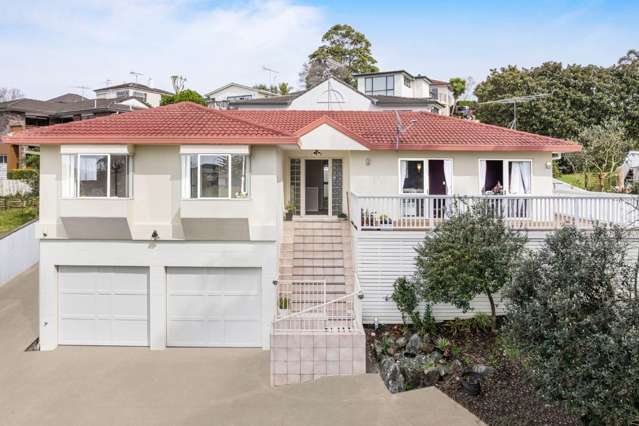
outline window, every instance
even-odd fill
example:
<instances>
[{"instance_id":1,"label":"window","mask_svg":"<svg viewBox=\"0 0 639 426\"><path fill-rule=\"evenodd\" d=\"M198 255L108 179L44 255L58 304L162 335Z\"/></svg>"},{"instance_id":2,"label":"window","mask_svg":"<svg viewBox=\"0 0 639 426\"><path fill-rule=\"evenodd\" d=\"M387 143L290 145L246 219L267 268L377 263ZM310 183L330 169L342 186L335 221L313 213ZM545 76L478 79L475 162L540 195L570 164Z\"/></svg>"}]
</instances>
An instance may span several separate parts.
<instances>
[{"instance_id":1,"label":"window","mask_svg":"<svg viewBox=\"0 0 639 426\"><path fill-rule=\"evenodd\" d=\"M9 158L5 155L0 155L0 164L6 164L7 162L7 158Z\"/></svg>"},{"instance_id":2,"label":"window","mask_svg":"<svg viewBox=\"0 0 639 426\"><path fill-rule=\"evenodd\" d=\"M133 93L133 97L135 97L141 99L142 101L146 101L147 97L147 94L143 92L138 91L134 91Z\"/></svg>"},{"instance_id":3,"label":"window","mask_svg":"<svg viewBox=\"0 0 639 426\"><path fill-rule=\"evenodd\" d=\"M211 198L220 198L224 199L235 198L246 198L248 194L248 186L249 156L244 154L188 154L182 156L182 193L184 199Z\"/></svg>"},{"instance_id":4,"label":"window","mask_svg":"<svg viewBox=\"0 0 639 426\"><path fill-rule=\"evenodd\" d=\"M404 76L403 83L404 81L404 85L408 88L411 88L411 81L408 77Z\"/></svg>"},{"instance_id":5,"label":"window","mask_svg":"<svg viewBox=\"0 0 639 426\"><path fill-rule=\"evenodd\" d=\"M424 160L400 160L400 183L401 193L424 193Z\"/></svg>"},{"instance_id":6,"label":"window","mask_svg":"<svg viewBox=\"0 0 639 426\"><path fill-rule=\"evenodd\" d=\"M430 90L430 97L434 99L438 99L438 91L437 87L432 87L431 85Z\"/></svg>"},{"instance_id":7,"label":"window","mask_svg":"<svg viewBox=\"0 0 639 426\"><path fill-rule=\"evenodd\" d=\"M61 193L63 198L129 198L131 190L131 161L129 156L125 154L63 154L62 159L62 175L61 179L62 187Z\"/></svg>"},{"instance_id":8,"label":"window","mask_svg":"<svg viewBox=\"0 0 639 426\"><path fill-rule=\"evenodd\" d=\"M249 100L253 98L253 95L249 94L244 94L246 95L227 96L226 100L230 101L245 100Z\"/></svg>"},{"instance_id":9,"label":"window","mask_svg":"<svg viewBox=\"0 0 639 426\"><path fill-rule=\"evenodd\" d=\"M128 97L129 95L129 90L121 90L116 92L116 97L120 98L124 97Z\"/></svg>"},{"instance_id":10,"label":"window","mask_svg":"<svg viewBox=\"0 0 639 426\"><path fill-rule=\"evenodd\" d=\"M365 77L365 93L368 95L379 95L394 96L394 75L389 75L385 76Z\"/></svg>"},{"instance_id":11,"label":"window","mask_svg":"<svg viewBox=\"0 0 639 426\"><path fill-rule=\"evenodd\" d=\"M528 160L480 160L480 168L479 175L481 192L491 194L501 194L505 192L512 194L531 194L531 175L532 161Z\"/></svg>"}]
</instances>

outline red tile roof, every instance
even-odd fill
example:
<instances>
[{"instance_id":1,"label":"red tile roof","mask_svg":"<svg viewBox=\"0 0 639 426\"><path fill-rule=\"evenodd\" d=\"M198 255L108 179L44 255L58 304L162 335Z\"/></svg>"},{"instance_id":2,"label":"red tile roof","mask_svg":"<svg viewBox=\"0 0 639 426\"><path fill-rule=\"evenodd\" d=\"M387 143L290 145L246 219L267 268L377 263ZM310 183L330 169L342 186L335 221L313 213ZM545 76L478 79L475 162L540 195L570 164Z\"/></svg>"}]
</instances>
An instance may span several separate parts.
<instances>
[{"instance_id":1,"label":"red tile roof","mask_svg":"<svg viewBox=\"0 0 639 426\"><path fill-rule=\"evenodd\" d=\"M174 105L100 118L31 129L2 139L9 143L51 144L72 143L90 144L94 143L171 144L205 143L216 144L294 144L299 142L299 138L324 123L333 127L371 149L396 149L397 118L395 111L334 111L252 110L218 111L191 103L180 103ZM399 112L401 123L408 129L400 135L400 150L516 151L539 151L568 152L580 150L580 146L567 141L425 112Z\"/></svg>"}]
</instances>

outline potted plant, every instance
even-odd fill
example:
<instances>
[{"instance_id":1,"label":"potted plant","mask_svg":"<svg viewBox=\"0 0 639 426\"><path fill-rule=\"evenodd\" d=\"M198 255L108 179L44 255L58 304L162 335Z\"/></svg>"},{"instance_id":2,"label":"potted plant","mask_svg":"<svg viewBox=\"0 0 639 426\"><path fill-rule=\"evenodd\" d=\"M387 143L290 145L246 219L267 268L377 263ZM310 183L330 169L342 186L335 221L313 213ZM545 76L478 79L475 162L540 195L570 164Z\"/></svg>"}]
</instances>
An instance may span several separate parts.
<instances>
[{"instance_id":1,"label":"potted plant","mask_svg":"<svg viewBox=\"0 0 639 426\"><path fill-rule=\"evenodd\" d=\"M381 214L379 218L379 220L380 228L384 229L385 228L392 228L393 221L392 220L387 214Z\"/></svg>"},{"instance_id":2,"label":"potted plant","mask_svg":"<svg viewBox=\"0 0 639 426\"><path fill-rule=\"evenodd\" d=\"M296 212L297 208L295 204L291 202L290 202L286 205L285 210L286 210L285 219L287 221L291 221L293 217L293 214Z\"/></svg>"},{"instance_id":3,"label":"potted plant","mask_svg":"<svg viewBox=\"0 0 639 426\"><path fill-rule=\"evenodd\" d=\"M283 317L288 315L289 313L289 301L288 297L284 296L280 296L278 302L278 313L279 317Z\"/></svg>"}]
</instances>

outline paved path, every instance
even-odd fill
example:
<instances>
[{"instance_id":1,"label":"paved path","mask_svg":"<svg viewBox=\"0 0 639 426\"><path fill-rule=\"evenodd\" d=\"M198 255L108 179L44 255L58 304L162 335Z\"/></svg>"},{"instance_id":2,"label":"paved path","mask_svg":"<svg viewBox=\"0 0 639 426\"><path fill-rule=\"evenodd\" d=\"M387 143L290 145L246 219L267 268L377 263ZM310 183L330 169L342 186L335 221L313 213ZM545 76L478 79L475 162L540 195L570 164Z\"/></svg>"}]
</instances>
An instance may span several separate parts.
<instances>
[{"instance_id":1,"label":"paved path","mask_svg":"<svg viewBox=\"0 0 639 426\"><path fill-rule=\"evenodd\" d=\"M63 347L51 352L23 352L35 338L37 270L32 269L0 288L0 425L32 425L36 424L93 425L111 424L152 425L198 424L215 425L331 425L474 425L481 424L474 416L436 389L430 388L393 395L388 393L377 375L329 378L312 383L274 388L269 387L269 352L253 349L172 349L153 351L143 348L100 347Z\"/></svg>"}]
</instances>

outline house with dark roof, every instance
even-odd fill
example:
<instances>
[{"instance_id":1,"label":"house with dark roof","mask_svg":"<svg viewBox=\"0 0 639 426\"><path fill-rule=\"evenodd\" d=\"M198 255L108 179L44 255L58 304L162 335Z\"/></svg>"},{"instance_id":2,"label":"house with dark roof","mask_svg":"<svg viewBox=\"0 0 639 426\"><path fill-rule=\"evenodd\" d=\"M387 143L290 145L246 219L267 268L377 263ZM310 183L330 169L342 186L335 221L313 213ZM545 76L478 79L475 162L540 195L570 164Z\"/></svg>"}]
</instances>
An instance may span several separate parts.
<instances>
[{"instance_id":1,"label":"house with dark roof","mask_svg":"<svg viewBox=\"0 0 639 426\"><path fill-rule=\"evenodd\" d=\"M160 105L162 95L173 95L172 92L135 82L129 82L120 84L112 85L94 90L97 99L100 100L127 99L125 100L134 99L152 107L156 107Z\"/></svg>"},{"instance_id":2,"label":"house with dark roof","mask_svg":"<svg viewBox=\"0 0 639 426\"><path fill-rule=\"evenodd\" d=\"M590 229L597 223L616 223L639 218L625 198L560 195L553 193L552 163L554 154L579 151L581 147L572 142L420 111L323 110L217 110L186 102L146 110L31 129L1 138L4 143L41 146L40 219L35 233L40 241L39 286L39 341L41 350L54 350L60 345L140 346L161 349L168 347L270 347L272 384L308 382L322 376L360 374L366 372L364 323L400 323L402 317L389 297L395 278L413 273L415 247L438 224L474 204L485 203L490 212L539 241L546 233L567 223ZM434 305L433 314L438 321L470 315L448 305ZM479 296L471 303L475 311L491 311L487 297ZM503 313L503 302L498 302L497 311Z\"/></svg>"},{"instance_id":3,"label":"house with dark roof","mask_svg":"<svg viewBox=\"0 0 639 426\"><path fill-rule=\"evenodd\" d=\"M89 99L77 94L69 93L45 101L26 98L17 99L4 102L0 102L0 135L11 134L30 128L79 120L84 120L103 116L128 112L136 110L149 108L151 106L138 98L130 96L117 98ZM24 161L24 151L20 151L18 146L10 146L3 143L0 147L0 170L0 179L6 179L8 171L19 167Z\"/></svg>"},{"instance_id":4,"label":"house with dark roof","mask_svg":"<svg viewBox=\"0 0 639 426\"><path fill-rule=\"evenodd\" d=\"M367 94L336 78L328 78L328 79L306 90L297 91L288 95L249 99L235 99L227 102L228 109L249 110L306 110L329 111L386 111L390 110L407 111L423 111L441 113L448 111L445 105L434 99L427 97L416 97L396 96L391 91L383 93Z\"/></svg>"}]
</instances>

